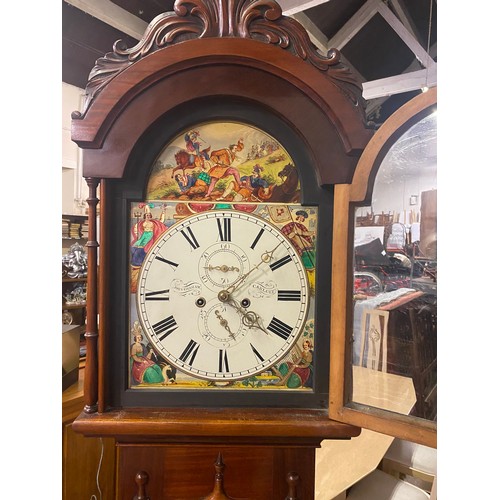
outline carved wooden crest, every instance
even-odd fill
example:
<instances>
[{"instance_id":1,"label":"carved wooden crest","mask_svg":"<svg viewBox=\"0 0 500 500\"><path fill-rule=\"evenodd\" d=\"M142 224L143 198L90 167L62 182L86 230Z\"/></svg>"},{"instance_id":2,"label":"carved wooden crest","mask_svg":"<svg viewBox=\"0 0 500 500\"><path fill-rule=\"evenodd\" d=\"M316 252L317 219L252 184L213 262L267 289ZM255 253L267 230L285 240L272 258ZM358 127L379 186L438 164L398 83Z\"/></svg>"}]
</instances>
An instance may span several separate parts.
<instances>
[{"instance_id":1,"label":"carved wooden crest","mask_svg":"<svg viewBox=\"0 0 500 500\"><path fill-rule=\"evenodd\" d=\"M128 49L121 39L114 43L113 51L98 59L90 74L86 89L85 111L95 96L108 82L135 62L154 52L175 44L198 38L244 38L278 46L312 65L322 72L356 105L360 103L362 88L348 67L341 62L340 52L332 48L326 56L320 54L310 40L305 29L294 19L283 16L281 8L274 0L177 0L174 5L174 11L158 15L149 25L139 43Z\"/></svg>"}]
</instances>

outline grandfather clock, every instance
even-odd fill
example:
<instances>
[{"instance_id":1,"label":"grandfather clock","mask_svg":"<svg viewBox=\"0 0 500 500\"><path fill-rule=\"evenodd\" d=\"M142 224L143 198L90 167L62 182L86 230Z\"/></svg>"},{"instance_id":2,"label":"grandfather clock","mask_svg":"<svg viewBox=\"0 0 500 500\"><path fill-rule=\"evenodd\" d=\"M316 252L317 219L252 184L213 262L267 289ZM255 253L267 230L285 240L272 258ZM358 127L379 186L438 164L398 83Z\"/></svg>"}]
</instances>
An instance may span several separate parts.
<instances>
[{"instance_id":1,"label":"grandfather clock","mask_svg":"<svg viewBox=\"0 0 500 500\"><path fill-rule=\"evenodd\" d=\"M117 42L112 51L97 61L88 79L84 112L73 114L72 138L83 150L83 172L90 188L89 205L87 363L85 371L85 409L72 426L84 435L114 437L117 444L117 498L177 499L181 498L314 499L315 451L323 439L349 439L359 434L361 428L329 419L331 324L332 252L334 185L350 183L357 160L372 135L365 125L360 86L336 50L320 56L299 23L284 16L274 1L232 0L176 1L174 11L155 17L137 46L128 48Z\"/></svg>"}]
</instances>

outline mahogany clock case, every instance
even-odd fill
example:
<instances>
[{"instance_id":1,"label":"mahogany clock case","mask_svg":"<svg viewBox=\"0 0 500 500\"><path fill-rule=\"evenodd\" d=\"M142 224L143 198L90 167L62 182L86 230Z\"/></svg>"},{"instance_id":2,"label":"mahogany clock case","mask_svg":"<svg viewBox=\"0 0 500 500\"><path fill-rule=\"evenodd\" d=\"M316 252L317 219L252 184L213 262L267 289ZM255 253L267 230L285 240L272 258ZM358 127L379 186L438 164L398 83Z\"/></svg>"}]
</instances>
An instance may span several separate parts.
<instances>
[{"instance_id":1,"label":"mahogany clock case","mask_svg":"<svg viewBox=\"0 0 500 500\"><path fill-rule=\"evenodd\" d=\"M264 407L327 408L329 386L331 268L333 189L331 185L319 186L313 155L302 135L289 123L260 103L239 97L207 97L186 102L168 111L148 128L136 143L128 159L123 179L106 179L104 194L107 208L103 225L107 233L106 240L110 242L108 278L109 284L109 299L108 322L103 361L107 367L104 388L107 408L158 407ZM153 388L141 391L128 389L129 355L127 342L129 326L129 250L130 204L145 200L147 182L154 162L162 150L172 139L190 128L216 121L239 122L259 129L278 141L289 154L299 172L301 191L300 204L317 207L318 215L316 267L314 376L312 392L278 390L252 391L185 390L165 391ZM332 170L336 166L332 157Z\"/></svg>"}]
</instances>

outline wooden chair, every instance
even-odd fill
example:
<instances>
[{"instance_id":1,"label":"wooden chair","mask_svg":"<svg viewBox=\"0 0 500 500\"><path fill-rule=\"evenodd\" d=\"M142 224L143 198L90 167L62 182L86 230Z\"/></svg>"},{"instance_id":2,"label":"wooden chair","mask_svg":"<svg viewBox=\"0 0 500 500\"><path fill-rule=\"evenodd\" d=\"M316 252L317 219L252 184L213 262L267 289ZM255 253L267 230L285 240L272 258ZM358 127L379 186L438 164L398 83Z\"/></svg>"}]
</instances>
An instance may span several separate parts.
<instances>
[{"instance_id":1,"label":"wooden chair","mask_svg":"<svg viewBox=\"0 0 500 500\"><path fill-rule=\"evenodd\" d=\"M387 372L387 328L389 315L389 311L384 311L376 309L369 309L363 311L361 323L361 342L359 362L360 367L364 365L368 368ZM365 349L367 353L365 361Z\"/></svg>"},{"instance_id":2,"label":"wooden chair","mask_svg":"<svg viewBox=\"0 0 500 500\"><path fill-rule=\"evenodd\" d=\"M435 420L437 416L437 314L435 305L425 305L419 308L410 308L408 312L411 326L412 340L412 375L417 399L413 413L419 417L431 420Z\"/></svg>"}]
</instances>

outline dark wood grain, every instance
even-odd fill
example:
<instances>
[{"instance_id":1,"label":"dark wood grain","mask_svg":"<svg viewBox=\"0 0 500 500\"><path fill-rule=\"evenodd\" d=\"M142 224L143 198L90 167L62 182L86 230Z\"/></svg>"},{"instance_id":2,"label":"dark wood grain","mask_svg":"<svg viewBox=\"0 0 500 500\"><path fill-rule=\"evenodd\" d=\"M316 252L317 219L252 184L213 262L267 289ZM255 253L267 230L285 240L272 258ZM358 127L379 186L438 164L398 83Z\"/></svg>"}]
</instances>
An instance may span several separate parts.
<instances>
[{"instance_id":1,"label":"dark wood grain","mask_svg":"<svg viewBox=\"0 0 500 500\"><path fill-rule=\"evenodd\" d=\"M209 445L143 445L123 444L118 446L118 460L120 464L117 498L131 498L137 489L134 479L138 467L148 475L147 495L152 499L173 500L215 499L284 500L290 492L290 488L285 471L293 467L297 475L308 477L308 481L301 481L294 484L295 497L304 500L314 500L314 448L288 447L285 454L282 448L275 448L267 446L232 446L221 443ZM214 461L220 453L224 458L223 488L219 484L214 487Z\"/></svg>"},{"instance_id":2,"label":"dark wood grain","mask_svg":"<svg viewBox=\"0 0 500 500\"><path fill-rule=\"evenodd\" d=\"M72 121L72 139L82 147L87 148L84 165L84 175L102 177L123 177L127 157L139 138L155 120L180 104L215 96L231 96L260 103L300 130L315 155L320 183L350 182L358 156L373 133L365 128L362 107L354 105L327 77L310 65L289 53L280 51L274 47L251 40L241 39L215 39L195 40L159 51L139 61L117 76L97 95L84 116Z\"/></svg>"}]
</instances>

